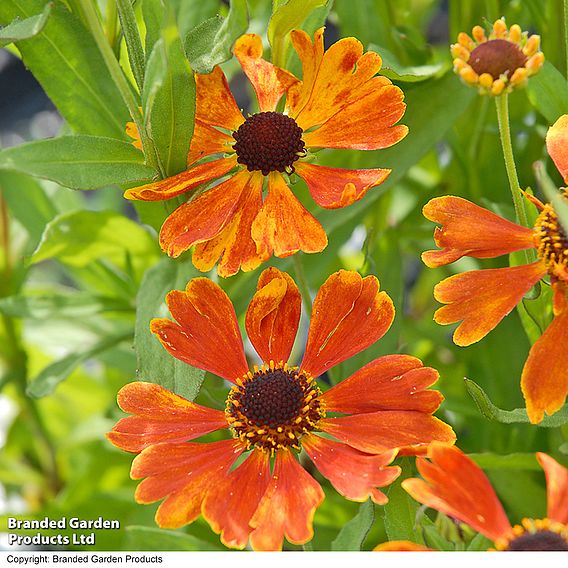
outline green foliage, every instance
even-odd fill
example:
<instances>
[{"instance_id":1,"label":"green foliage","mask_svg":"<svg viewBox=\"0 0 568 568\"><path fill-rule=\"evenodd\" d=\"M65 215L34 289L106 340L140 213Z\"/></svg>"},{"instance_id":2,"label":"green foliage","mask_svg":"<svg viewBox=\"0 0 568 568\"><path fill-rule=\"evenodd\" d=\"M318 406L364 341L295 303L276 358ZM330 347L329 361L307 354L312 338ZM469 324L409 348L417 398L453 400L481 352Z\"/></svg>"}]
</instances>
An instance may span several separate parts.
<instances>
[{"instance_id":1,"label":"green foliage","mask_svg":"<svg viewBox=\"0 0 568 568\"><path fill-rule=\"evenodd\" d=\"M331 550L338 551L354 551L361 550L364 541L368 534L375 519L374 507L373 503L370 499L360 505L357 515L342 527L337 536L331 544Z\"/></svg>"},{"instance_id":2,"label":"green foliage","mask_svg":"<svg viewBox=\"0 0 568 568\"><path fill-rule=\"evenodd\" d=\"M557 120L563 114L568 113L568 83L565 77L547 60L539 73L530 79L527 90L527 94L531 102L534 106L546 119L551 124Z\"/></svg>"},{"instance_id":3,"label":"green foliage","mask_svg":"<svg viewBox=\"0 0 568 568\"><path fill-rule=\"evenodd\" d=\"M41 14L27 18L21 21L17 20L6 26L0 30L0 47L4 47L9 44L34 37L43 30L53 6L50 2L45 7Z\"/></svg>"}]
</instances>

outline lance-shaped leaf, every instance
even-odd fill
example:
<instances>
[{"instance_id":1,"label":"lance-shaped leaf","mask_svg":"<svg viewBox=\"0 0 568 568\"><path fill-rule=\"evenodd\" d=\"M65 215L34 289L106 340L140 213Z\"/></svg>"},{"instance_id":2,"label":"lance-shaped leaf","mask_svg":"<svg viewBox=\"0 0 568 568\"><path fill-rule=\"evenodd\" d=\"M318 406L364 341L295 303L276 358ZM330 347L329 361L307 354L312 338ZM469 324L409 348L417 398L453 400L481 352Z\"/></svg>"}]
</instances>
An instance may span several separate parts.
<instances>
[{"instance_id":1,"label":"lance-shaped leaf","mask_svg":"<svg viewBox=\"0 0 568 568\"><path fill-rule=\"evenodd\" d=\"M48 3L40 14L21 20L16 20L4 27L0 31L0 47L4 47L11 43L31 38L43 30L53 6L53 3Z\"/></svg>"}]
</instances>

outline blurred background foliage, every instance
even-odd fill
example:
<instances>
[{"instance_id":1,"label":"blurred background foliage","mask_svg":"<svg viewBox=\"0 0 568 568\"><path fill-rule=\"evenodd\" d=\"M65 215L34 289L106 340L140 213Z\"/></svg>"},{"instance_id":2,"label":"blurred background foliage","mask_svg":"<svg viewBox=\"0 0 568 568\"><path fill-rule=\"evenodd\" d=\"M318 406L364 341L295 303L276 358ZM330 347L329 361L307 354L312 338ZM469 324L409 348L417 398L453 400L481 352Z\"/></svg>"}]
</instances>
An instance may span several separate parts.
<instances>
[{"instance_id":1,"label":"blurred background foliage","mask_svg":"<svg viewBox=\"0 0 568 568\"><path fill-rule=\"evenodd\" d=\"M227 388L220 380L171 359L147 330L150 318L166 314L163 297L197 275L187 254L175 261L165 258L157 244L158 227L177 202L130 205L120 191L154 175L171 175L183 169L193 125L194 84L188 65L203 73L222 62L240 107L255 113L252 91L229 52L235 38L247 30L270 38L274 59L299 74L299 63L285 35L294 26L311 32L326 23L326 45L351 34L384 57L384 73L404 90L408 107L402 122L410 127L409 137L388 150L368 152L321 150L318 162L343 167L387 167L393 170L387 182L347 209L321 211L312 205L302 180L293 179L295 192L324 224L330 244L320 255L300 257L312 296L328 275L342 267L377 276L396 304L397 319L385 337L365 352L334 368L325 379L332 385L380 354L399 352L413 354L441 372L436 387L447 397L438 415L457 431L459 446L472 455L488 473L512 520L545 514L544 477L533 455L538 449L568 464L566 412L538 427L527 424L522 412L500 413L523 406L518 379L531 344L515 311L485 339L466 349L453 345L450 328L434 324L432 286L448 275L473 268L505 266L506 259L486 260L464 259L448 267L432 270L422 265L419 253L433 247L433 225L422 217L421 208L432 196L461 195L510 218L513 214L493 102L460 83L452 71L449 47L459 33L502 17L541 37L547 64L525 89L509 97L514 148L521 185L536 190L533 163L543 160L557 184L562 183L545 152L544 135L549 125L568 109L562 0L312 0L234 0L229 3L213 0L2 0L0 7L1 82L4 101L0 101L0 186L1 190L0 321L0 513L28 518L71 516L120 519L122 530L97 532L98 550L215 550L224 548L202 519L179 531L158 530L152 519L156 506L136 506L128 473L132 457L114 448L103 437L121 415L115 401L117 389L136 378L158 382L185 396L222 409ZM369 549L383 540L408 538L446 549L483 549L488 543L442 516L427 515L394 483L388 491L390 502L384 507L347 502L321 478L327 498L316 514L313 550ZM220 281L242 319L257 282L259 270ZM124 132L133 108L153 135L146 165ZM305 316L293 356L299 361L308 323ZM271 259L269 263L295 275L292 260ZM527 300L524 306L544 320L550 316ZM413 459L401 459L405 477L414 473ZM21 70L20 57L39 84Z\"/></svg>"}]
</instances>

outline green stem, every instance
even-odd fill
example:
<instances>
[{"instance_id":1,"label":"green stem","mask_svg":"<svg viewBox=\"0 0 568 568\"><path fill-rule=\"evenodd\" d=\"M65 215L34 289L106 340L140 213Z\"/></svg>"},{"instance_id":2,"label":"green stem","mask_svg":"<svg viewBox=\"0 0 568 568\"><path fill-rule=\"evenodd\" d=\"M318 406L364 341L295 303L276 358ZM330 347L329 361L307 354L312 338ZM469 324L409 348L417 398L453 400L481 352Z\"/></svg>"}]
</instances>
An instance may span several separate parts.
<instances>
[{"instance_id":1,"label":"green stem","mask_svg":"<svg viewBox=\"0 0 568 568\"><path fill-rule=\"evenodd\" d=\"M568 80L568 0L563 0L563 13L564 17L563 21L564 35L565 51L564 56L565 54L566 73L566 77Z\"/></svg>"},{"instance_id":2,"label":"green stem","mask_svg":"<svg viewBox=\"0 0 568 568\"><path fill-rule=\"evenodd\" d=\"M117 9L116 5L113 1L109 0L107 3L107 8L105 24L105 33L109 44L114 53L116 53L117 35Z\"/></svg>"},{"instance_id":3,"label":"green stem","mask_svg":"<svg viewBox=\"0 0 568 568\"><path fill-rule=\"evenodd\" d=\"M469 175L473 197L477 200L479 200L481 196L481 192L479 176L479 168L475 167L475 165L478 161L481 140L487 116L489 101L489 97L481 97L481 105L472 136L468 154L468 165Z\"/></svg>"},{"instance_id":4,"label":"green stem","mask_svg":"<svg viewBox=\"0 0 568 568\"><path fill-rule=\"evenodd\" d=\"M300 252L293 255L294 262L294 266L296 275L296 279L302 298L305 309L308 316L311 321L312 309L312 303L308 285L306 279Z\"/></svg>"}]
</instances>

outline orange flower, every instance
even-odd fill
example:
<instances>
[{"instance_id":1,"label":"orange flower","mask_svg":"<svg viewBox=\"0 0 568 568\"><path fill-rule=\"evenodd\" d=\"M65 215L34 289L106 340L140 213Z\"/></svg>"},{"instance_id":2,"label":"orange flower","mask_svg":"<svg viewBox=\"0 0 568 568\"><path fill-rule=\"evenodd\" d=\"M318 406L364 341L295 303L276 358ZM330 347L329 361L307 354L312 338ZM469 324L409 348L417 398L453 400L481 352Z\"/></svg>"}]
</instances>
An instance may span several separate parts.
<instances>
[{"instance_id":1,"label":"orange flower","mask_svg":"<svg viewBox=\"0 0 568 568\"><path fill-rule=\"evenodd\" d=\"M417 458L418 469L424 480L415 478L403 480L402 487L417 501L462 521L494 542L495 549L502 551L568 551L568 470L546 454L537 452L536 456L546 475L548 508L546 519L523 519L520 525L512 527L487 477L475 463L456 447L434 442L428 452L429 461L423 458ZM399 543L398 550L410 550L413 543ZM381 550L394 550L394 543L386 543Z\"/></svg>"},{"instance_id":2,"label":"orange flower","mask_svg":"<svg viewBox=\"0 0 568 568\"><path fill-rule=\"evenodd\" d=\"M436 322L443 325L461 322L453 336L454 342L461 346L467 346L480 340L498 324L521 301L523 297L539 280L548 275L554 291L554 320L532 347L522 373L521 386L526 402L528 416L533 423L541 422L545 412L552 414L561 408L568 392L568 351L565 347L568 341L568 238L552 206L530 198L541 211L533 229L522 227L464 199L452 196L432 199L422 210L427 218L443 226L435 229L434 240L441 250L423 252L422 259L428 267L437 267L451 263L464 256L479 258L491 258L521 250L535 248L540 260L531 264L497 269L476 270L452 276L439 283L434 290L435 299L446 305L436 311L434 318ZM568 115L564 115L549 129L546 142L549 153L568 184Z\"/></svg>"},{"instance_id":3,"label":"orange flower","mask_svg":"<svg viewBox=\"0 0 568 568\"><path fill-rule=\"evenodd\" d=\"M142 452L133 460L131 477L144 478L136 492L137 502L148 503L165 498L155 515L159 527L178 528L195 520L201 513L227 546L244 549L249 539L254 550L281 549L284 537L297 545L311 540L313 514L325 497L319 483L301 467L293 453L302 449L340 494L349 499L384 504L388 499L378 488L389 484L401 473L398 467L387 467L398 452L419 453L434 439L452 443L456 439L451 427L432 416L444 397L428 388L439 378L437 372L408 355L389 355L374 360L347 379L322 393L314 378L371 345L387 332L395 315L392 301L373 276L363 278L354 272L340 271L329 277L316 296L303 360L299 367L287 366L300 319L301 297L293 280L285 273L269 267L261 275L244 321L248 337L264 364L249 371L234 309L220 286L203 277L191 280L184 291L171 291L166 301L176 322L155 318L150 326L168 352L180 360L217 375L232 383L224 412L200 406L151 383L137 382L126 385L117 395L120 408L134 415L120 420L108 437L113 444L129 452ZM189 441L227 427L233 438L209 443Z\"/></svg>"},{"instance_id":4,"label":"orange flower","mask_svg":"<svg viewBox=\"0 0 568 568\"><path fill-rule=\"evenodd\" d=\"M478 87L480 93L497 96L526 85L528 77L537 73L543 65L545 57L539 50L541 38L537 35L528 36L528 32L522 32L520 25L514 24L508 29L505 21L502 17L494 22L492 31L488 38L481 26L475 26L472 31L473 38L462 31L458 36L458 43L451 45L451 52L454 59L454 70L466 84Z\"/></svg>"},{"instance_id":5,"label":"orange flower","mask_svg":"<svg viewBox=\"0 0 568 568\"><path fill-rule=\"evenodd\" d=\"M260 112L245 119L233 98L222 70L217 66L210 75L196 74L196 122L188 158L188 170L174 176L125 192L127 199L154 201L170 199L217 180L223 180L177 208L163 224L160 234L160 245L169 256L176 257L194 245L193 262L200 271L208 271L218 262L218 273L225 277L255 268L273 254L279 257L289 256L301 250L307 253L321 252L327 245L327 237L321 225L298 201L283 175L295 172L304 179L315 202L323 208L343 208L362 198L369 189L382 183L391 171L386 169L349 170L311 164L307 151L312 148L328 148L374 150L389 147L402 139L408 132L407 126L396 125L404 113L403 92L384 77L376 76L381 66L381 56L372 52L363 53L362 43L353 38L342 39L323 52L323 28L316 32L313 44L305 31L293 31L290 37L303 65L303 81L263 59L261 38L255 34L243 35L235 44L234 53L255 90ZM276 112L278 102L286 94L285 112ZM227 156L204 162L200 160L219 154ZM138 132L129 124L127 131L135 138ZM266 178L268 194L262 198Z\"/></svg>"}]
</instances>

